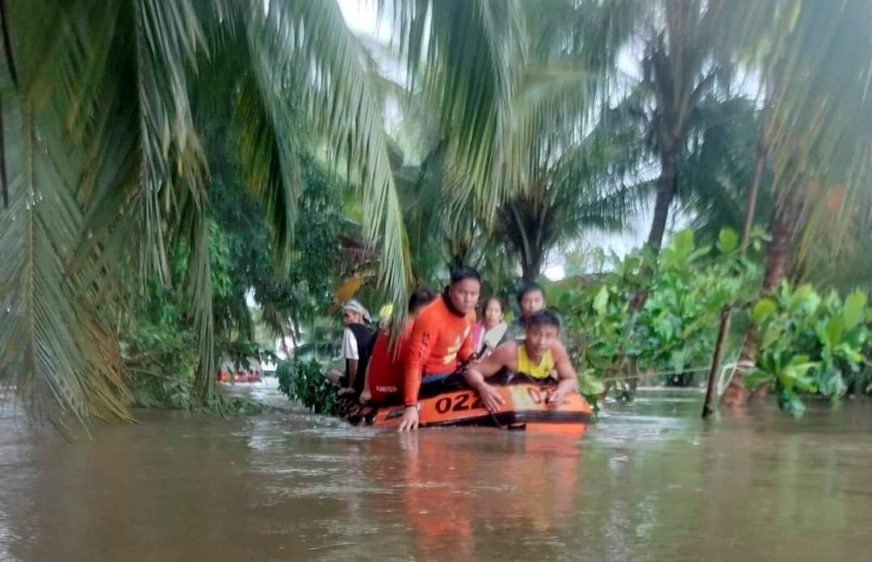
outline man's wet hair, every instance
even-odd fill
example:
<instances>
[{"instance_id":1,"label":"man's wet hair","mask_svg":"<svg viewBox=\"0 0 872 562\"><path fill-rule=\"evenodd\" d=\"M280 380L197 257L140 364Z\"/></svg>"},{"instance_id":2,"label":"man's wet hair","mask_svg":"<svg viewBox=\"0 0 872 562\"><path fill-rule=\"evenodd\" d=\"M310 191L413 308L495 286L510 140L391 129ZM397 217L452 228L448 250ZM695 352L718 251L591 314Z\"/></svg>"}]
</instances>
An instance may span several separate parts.
<instances>
[{"instance_id":1,"label":"man's wet hair","mask_svg":"<svg viewBox=\"0 0 872 562\"><path fill-rule=\"evenodd\" d=\"M469 279L473 279L481 283L481 277L478 271L474 268L460 265L452 269L450 275L450 284L454 284Z\"/></svg>"},{"instance_id":2,"label":"man's wet hair","mask_svg":"<svg viewBox=\"0 0 872 562\"><path fill-rule=\"evenodd\" d=\"M545 292L542 286L534 282L526 282L519 291L517 297L517 302L520 307L521 302L526 295L533 292L538 292L542 294L544 300Z\"/></svg>"},{"instance_id":3,"label":"man's wet hair","mask_svg":"<svg viewBox=\"0 0 872 562\"><path fill-rule=\"evenodd\" d=\"M408 303L408 310L409 314L412 314L422 307L428 304L435 299L436 295L433 291L428 288L423 286L418 286L411 294Z\"/></svg>"},{"instance_id":4,"label":"man's wet hair","mask_svg":"<svg viewBox=\"0 0 872 562\"><path fill-rule=\"evenodd\" d=\"M554 326L559 332L561 327L561 322L557 314L547 309L543 309L532 314L528 319L525 326L528 328L535 326Z\"/></svg>"}]
</instances>

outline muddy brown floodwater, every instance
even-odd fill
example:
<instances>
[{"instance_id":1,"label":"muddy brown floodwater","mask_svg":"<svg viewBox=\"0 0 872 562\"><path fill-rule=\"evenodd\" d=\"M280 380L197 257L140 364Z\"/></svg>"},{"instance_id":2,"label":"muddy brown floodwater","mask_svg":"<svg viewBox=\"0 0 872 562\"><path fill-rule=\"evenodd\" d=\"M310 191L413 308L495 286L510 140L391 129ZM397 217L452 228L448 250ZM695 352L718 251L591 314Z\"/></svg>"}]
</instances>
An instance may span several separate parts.
<instances>
[{"instance_id":1,"label":"muddy brown floodwater","mask_svg":"<svg viewBox=\"0 0 872 562\"><path fill-rule=\"evenodd\" d=\"M7 407L0 414L0 560L47 561L496 560L711 561L862 561L872 559L872 407L869 402L845 403L835 411L827 404L814 404L802 420L793 420L766 406L743 417L705 424L697 418L702 396L697 392L650 391L630 405L610 404L598 423L580 439L487 430L445 429L406 434L351 428L339 422L292 411L229 419L181 413L141 412L139 426L97 426L91 439L68 443L50 431L35 431Z\"/></svg>"}]
</instances>

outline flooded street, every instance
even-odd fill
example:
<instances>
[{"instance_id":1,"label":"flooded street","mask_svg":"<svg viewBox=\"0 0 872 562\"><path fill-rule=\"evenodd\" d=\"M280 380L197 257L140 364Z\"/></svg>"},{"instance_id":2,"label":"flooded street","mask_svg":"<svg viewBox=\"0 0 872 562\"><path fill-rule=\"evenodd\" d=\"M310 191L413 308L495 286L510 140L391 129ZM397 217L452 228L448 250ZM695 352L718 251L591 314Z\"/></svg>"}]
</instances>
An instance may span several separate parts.
<instances>
[{"instance_id":1,"label":"flooded street","mask_svg":"<svg viewBox=\"0 0 872 562\"><path fill-rule=\"evenodd\" d=\"M628 561L867 560L872 547L872 488L870 484L872 408L868 402L846 403L833 413L828 404L813 405L803 419L796 421L770 408L751 412L747 417L704 423L697 418L702 396L696 392L649 391L629 405L609 404L600 421L581 438L463 429L425 430L415 434L356 429L333 420L284 411L243 418L220 419L212 416L139 411L140 425L96 427L92 439L68 443L47 429L36 434L13 412L3 409L0 439L0 560L42 561L143 560L269 561L274 560L588 560Z\"/></svg>"}]
</instances>

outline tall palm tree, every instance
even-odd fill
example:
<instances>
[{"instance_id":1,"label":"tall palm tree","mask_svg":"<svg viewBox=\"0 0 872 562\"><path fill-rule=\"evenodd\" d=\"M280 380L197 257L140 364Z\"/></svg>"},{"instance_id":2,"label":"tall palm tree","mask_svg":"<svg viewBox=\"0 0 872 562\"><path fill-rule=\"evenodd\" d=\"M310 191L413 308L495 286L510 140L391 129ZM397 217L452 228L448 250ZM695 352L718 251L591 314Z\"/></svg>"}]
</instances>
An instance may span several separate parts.
<instances>
[{"instance_id":1,"label":"tall palm tree","mask_svg":"<svg viewBox=\"0 0 872 562\"><path fill-rule=\"evenodd\" d=\"M767 112L765 152L773 174L771 188L777 197L777 205L772 214L770 229L772 240L768 247L762 292L770 292L786 278L798 241L805 237L816 238L816 227L832 225L832 221L820 221L821 210L835 217L862 218L853 212L855 202L864 198L872 168L872 97L869 92L872 70L869 65L872 55L872 5L862 0L841 0L835 3L796 0L783 3L775 14L776 38L766 56L764 79L771 94L770 107ZM724 399L727 406L741 406L747 397L741 373L733 377ZM752 363L756 358L756 338L753 324L743 346L741 360ZM840 235L851 227L851 220L838 221ZM835 205L829 199L835 188L842 192Z\"/></svg>"},{"instance_id":2,"label":"tall palm tree","mask_svg":"<svg viewBox=\"0 0 872 562\"><path fill-rule=\"evenodd\" d=\"M642 62L642 88L648 91L654 100L650 117L651 131L661 168L648 244L657 250L661 246L670 207L677 192L678 162L688 134L689 117L693 108L715 85L720 68L713 64L711 39L724 7L722 2L714 2L707 5L702 2L681 1L662 3L663 29L651 30Z\"/></svg>"},{"instance_id":3,"label":"tall palm tree","mask_svg":"<svg viewBox=\"0 0 872 562\"><path fill-rule=\"evenodd\" d=\"M647 244L657 251L661 246L671 206L678 191L681 163L686 153L689 139L695 125L694 115L698 107L714 94L728 93L739 47L757 25L757 16L763 9L748 2L676 0L635 5L637 32L628 48L639 51L637 43L641 42L640 76L634 88L634 94L641 103L648 129L648 141L660 167L652 221Z\"/></svg>"},{"instance_id":4,"label":"tall palm tree","mask_svg":"<svg viewBox=\"0 0 872 562\"><path fill-rule=\"evenodd\" d=\"M496 226L496 233L521 268L523 278L533 280L540 274L548 252L558 244L576 238L584 229L595 227L610 229L620 228L632 208L631 166L639 160L634 136L640 132L629 121L613 119L612 111L600 111L599 106L608 99L613 82L618 48L632 32L631 18L620 18L629 3L623 0L604 2L585 1L572 3L553 0L525 4L523 13L528 47L526 59L517 63L517 86L512 96L510 118L498 140L500 166L509 172L503 177L506 187Z\"/></svg>"},{"instance_id":5,"label":"tall palm tree","mask_svg":"<svg viewBox=\"0 0 872 562\"><path fill-rule=\"evenodd\" d=\"M184 240L190 249L187 286L191 294L195 329L201 344L197 388L201 400L208 401L212 391L212 341L214 337L208 252L208 160L200 142L191 92L216 85L199 83L197 72L223 73L227 96L234 101L231 128L243 156L248 188L263 201L278 244L286 255L291 242L301 152L310 141L328 148L359 187L369 221L365 225L366 240L380 249L382 284L388 293L400 299L406 286L402 220L387 154L379 104L362 68L358 42L347 29L335 2L261 2L115 0L97 5L90 2L35 2L11 0L3 3L4 63L2 75L3 187L8 203L0 216L0 269L4 326L0 339L2 378L38 408L60 412L54 419L99 417L127 419L115 319L127 296L119 294L120 280L135 271L142 278L154 274L169 282L168 248Z\"/></svg>"},{"instance_id":6,"label":"tall palm tree","mask_svg":"<svg viewBox=\"0 0 872 562\"><path fill-rule=\"evenodd\" d=\"M532 282L540 275L548 252L557 245L577 238L587 229L620 230L633 212L640 191L633 167L638 158L634 152L636 130L620 131L610 127L611 120L605 116L601 124L581 140L575 141L569 127L540 133L543 140L528 155L531 170L519 192L506 202L501 209L497 229L498 234L521 268L522 278Z\"/></svg>"}]
</instances>

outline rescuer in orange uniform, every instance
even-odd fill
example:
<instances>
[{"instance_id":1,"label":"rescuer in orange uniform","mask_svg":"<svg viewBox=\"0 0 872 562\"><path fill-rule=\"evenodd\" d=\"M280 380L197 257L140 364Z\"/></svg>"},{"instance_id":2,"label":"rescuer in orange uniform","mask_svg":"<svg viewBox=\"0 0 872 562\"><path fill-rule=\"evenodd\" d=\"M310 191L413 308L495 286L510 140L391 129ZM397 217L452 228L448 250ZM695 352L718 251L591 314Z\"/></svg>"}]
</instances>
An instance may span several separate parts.
<instances>
[{"instance_id":1,"label":"rescuer in orange uniform","mask_svg":"<svg viewBox=\"0 0 872 562\"><path fill-rule=\"evenodd\" d=\"M394 399L398 401L402 392L404 359L407 355L410 336L413 330L414 321L421 309L434 300L435 294L427 288L419 287L411 294L408 306L409 317L400 336L396 349L391 349L389 332L385 331L378 333L366 372L366 384L364 392L361 396L361 403L381 404Z\"/></svg>"},{"instance_id":2,"label":"rescuer in orange uniform","mask_svg":"<svg viewBox=\"0 0 872 562\"><path fill-rule=\"evenodd\" d=\"M418 394L422 383L438 382L456 371L459 365L469 360L474 351L471 331L476 319L475 310L479 298L481 285L480 275L475 269L461 266L452 270L450 283L443 293L421 311L415 321L409 341L404 367L404 402L405 408L402 421L399 427L400 431L417 429L419 421L418 404Z\"/></svg>"}]
</instances>

